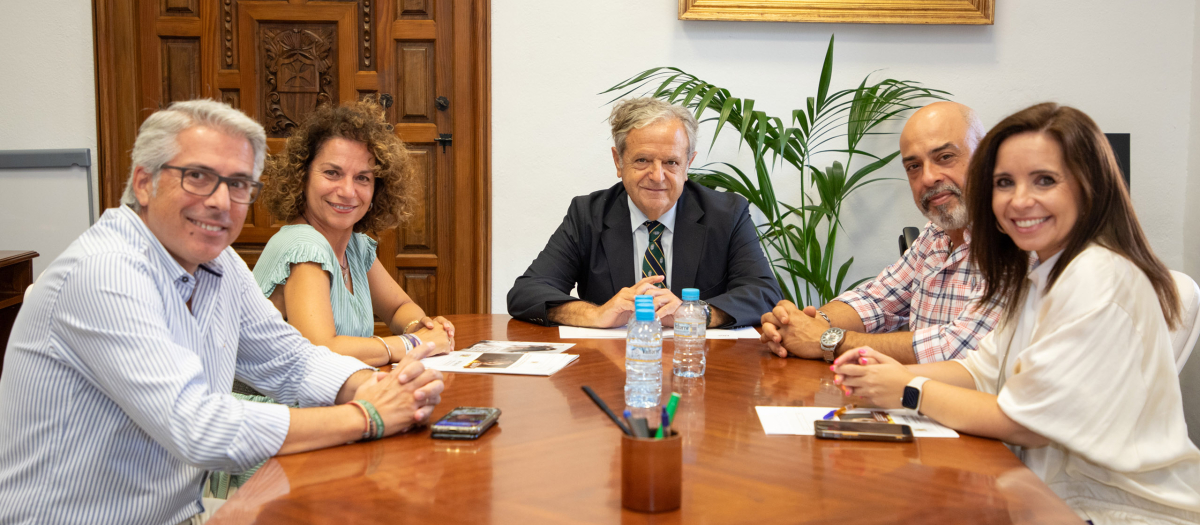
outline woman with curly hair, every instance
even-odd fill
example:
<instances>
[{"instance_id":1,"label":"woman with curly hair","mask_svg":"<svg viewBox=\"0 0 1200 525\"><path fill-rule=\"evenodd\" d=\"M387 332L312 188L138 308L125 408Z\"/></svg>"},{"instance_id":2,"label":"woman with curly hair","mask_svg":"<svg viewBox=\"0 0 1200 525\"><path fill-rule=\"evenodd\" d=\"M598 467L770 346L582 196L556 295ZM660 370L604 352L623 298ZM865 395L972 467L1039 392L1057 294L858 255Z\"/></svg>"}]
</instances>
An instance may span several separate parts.
<instances>
[{"instance_id":1,"label":"woman with curly hair","mask_svg":"<svg viewBox=\"0 0 1200 525\"><path fill-rule=\"evenodd\" d=\"M284 318L313 343L377 366L396 362L418 344L433 342L441 354L453 349L454 326L442 316L431 320L394 280L376 258L376 242L363 232L393 228L410 212L414 173L408 151L384 119L382 107L372 101L366 100L340 107L324 106L313 112L286 141L284 151L270 159L265 172L264 204L273 216L287 223L267 244L253 271L262 292L273 302ZM374 336L373 314L387 322L395 336L384 338Z\"/></svg>"}]
</instances>

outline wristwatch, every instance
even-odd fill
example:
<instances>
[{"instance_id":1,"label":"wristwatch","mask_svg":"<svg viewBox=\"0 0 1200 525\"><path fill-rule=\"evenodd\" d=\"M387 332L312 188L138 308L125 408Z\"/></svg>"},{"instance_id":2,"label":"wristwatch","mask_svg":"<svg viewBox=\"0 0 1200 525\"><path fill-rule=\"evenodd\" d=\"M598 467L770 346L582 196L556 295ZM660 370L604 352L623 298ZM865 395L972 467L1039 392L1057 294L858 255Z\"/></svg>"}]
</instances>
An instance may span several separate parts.
<instances>
[{"instance_id":1,"label":"wristwatch","mask_svg":"<svg viewBox=\"0 0 1200 525\"><path fill-rule=\"evenodd\" d=\"M835 352L838 346L843 342L845 335L845 330L839 328L833 327L826 330L820 337L819 342L825 362L833 362L835 357Z\"/></svg>"},{"instance_id":2,"label":"wristwatch","mask_svg":"<svg viewBox=\"0 0 1200 525\"><path fill-rule=\"evenodd\" d=\"M926 377L915 377L905 386L902 397L902 407L916 411L920 414L920 409L922 398L923 384L930 379Z\"/></svg>"}]
</instances>

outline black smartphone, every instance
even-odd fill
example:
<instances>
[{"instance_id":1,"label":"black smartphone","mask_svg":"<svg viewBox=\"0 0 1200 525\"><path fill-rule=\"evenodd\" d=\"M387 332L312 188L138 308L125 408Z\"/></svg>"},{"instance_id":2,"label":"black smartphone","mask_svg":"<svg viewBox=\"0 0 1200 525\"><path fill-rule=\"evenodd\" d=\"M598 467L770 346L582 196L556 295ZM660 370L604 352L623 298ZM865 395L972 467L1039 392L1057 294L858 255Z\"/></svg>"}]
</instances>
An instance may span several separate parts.
<instances>
[{"instance_id":1,"label":"black smartphone","mask_svg":"<svg viewBox=\"0 0 1200 525\"><path fill-rule=\"evenodd\" d=\"M907 425L880 423L856 422L820 420L814 422L815 433L816 437L826 439L859 440L901 442L911 442L913 438L912 429Z\"/></svg>"},{"instance_id":2,"label":"black smartphone","mask_svg":"<svg viewBox=\"0 0 1200 525\"><path fill-rule=\"evenodd\" d=\"M501 413L500 409L489 407L456 407L431 426L431 437L437 439L458 439L463 440L476 439L497 422Z\"/></svg>"}]
</instances>

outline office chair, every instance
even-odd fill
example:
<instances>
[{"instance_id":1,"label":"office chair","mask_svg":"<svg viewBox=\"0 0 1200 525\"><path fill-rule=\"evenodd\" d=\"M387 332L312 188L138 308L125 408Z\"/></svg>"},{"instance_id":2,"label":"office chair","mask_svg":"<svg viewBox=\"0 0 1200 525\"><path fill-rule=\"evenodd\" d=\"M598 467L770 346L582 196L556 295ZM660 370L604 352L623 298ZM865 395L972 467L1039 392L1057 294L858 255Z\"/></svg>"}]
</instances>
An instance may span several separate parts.
<instances>
[{"instance_id":1,"label":"office chair","mask_svg":"<svg viewBox=\"0 0 1200 525\"><path fill-rule=\"evenodd\" d=\"M1180 296L1182 326L1170 333L1177 364L1177 370L1181 372L1200 336L1200 288L1194 280L1184 273L1176 271L1171 271L1172 276L1175 280Z\"/></svg>"},{"instance_id":2,"label":"office chair","mask_svg":"<svg viewBox=\"0 0 1200 525\"><path fill-rule=\"evenodd\" d=\"M899 240L900 255L903 256L908 249L920 234L920 230L915 227L904 227L902 233L899 237L898 242Z\"/></svg>"}]
</instances>

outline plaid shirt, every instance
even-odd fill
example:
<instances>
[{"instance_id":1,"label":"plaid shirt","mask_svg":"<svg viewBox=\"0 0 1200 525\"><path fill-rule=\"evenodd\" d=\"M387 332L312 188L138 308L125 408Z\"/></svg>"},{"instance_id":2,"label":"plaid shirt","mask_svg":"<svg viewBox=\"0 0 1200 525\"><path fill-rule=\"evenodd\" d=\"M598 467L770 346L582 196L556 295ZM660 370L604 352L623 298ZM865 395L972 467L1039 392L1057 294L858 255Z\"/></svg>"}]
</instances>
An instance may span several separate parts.
<instances>
[{"instance_id":1,"label":"plaid shirt","mask_svg":"<svg viewBox=\"0 0 1200 525\"><path fill-rule=\"evenodd\" d=\"M982 338L995 327L1000 316L1000 308L994 308L985 316L972 307L985 290L981 274L968 263L969 239L949 253L950 237L940 228L928 222L921 234L901 259L887 268L873 281L866 282L834 299L853 307L861 318L868 333L884 333L907 329L913 332L913 351L918 363L922 363L965 358L968 350L974 350Z\"/></svg>"}]
</instances>

